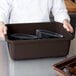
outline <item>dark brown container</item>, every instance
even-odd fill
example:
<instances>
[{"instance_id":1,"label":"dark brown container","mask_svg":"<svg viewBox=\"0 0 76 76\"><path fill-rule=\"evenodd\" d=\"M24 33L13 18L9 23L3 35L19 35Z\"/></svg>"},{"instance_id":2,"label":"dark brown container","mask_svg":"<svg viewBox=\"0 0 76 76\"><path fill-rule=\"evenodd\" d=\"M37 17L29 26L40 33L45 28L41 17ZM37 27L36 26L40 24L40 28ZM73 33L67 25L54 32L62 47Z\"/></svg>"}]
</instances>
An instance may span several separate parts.
<instances>
[{"instance_id":1,"label":"dark brown container","mask_svg":"<svg viewBox=\"0 0 76 76\"><path fill-rule=\"evenodd\" d=\"M65 59L64 60L57 63L53 65L53 69L54 69L58 76L76 76L76 55ZM65 69L66 69L66 70L65 71Z\"/></svg>"},{"instance_id":2,"label":"dark brown container","mask_svg":"<svg viewBox=\"0 0 76 76\"><path fill-rule=\"evenodd\" d=\"M23 59L32 58L36 58L51 57L55 57L66 56L68 54L70 45L70 41L74 38L74 33L70 33L66 31L63 27L61 23L53 22L49 23L51 22L47 23L30 23L14 24L9 24L5 25L9 28L8 29L6 41L8 42L9 51L10 55L13 59ZM18 33L30 34L35 35L36 33L36 29L46 29L50 31L56 32L61 34L65 37L63 38L55 38L43 39L27 40L10 40L8 36L9 34Z\"/></svg>"}]
</instances>

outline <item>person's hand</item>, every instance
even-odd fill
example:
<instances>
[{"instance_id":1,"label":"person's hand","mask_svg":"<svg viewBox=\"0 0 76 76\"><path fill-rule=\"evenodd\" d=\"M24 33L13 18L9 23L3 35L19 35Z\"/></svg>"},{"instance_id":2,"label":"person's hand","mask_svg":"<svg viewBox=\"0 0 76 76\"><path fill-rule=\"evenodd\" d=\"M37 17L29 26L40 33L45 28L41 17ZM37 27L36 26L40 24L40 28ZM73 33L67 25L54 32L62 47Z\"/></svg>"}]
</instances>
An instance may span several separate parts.
<instances>
[{"instance_id":1,"label":"person's hand","mask_svg":"<svg viewBox=\"0 0 76 76\"><path fill-rule=\"evenodd\" d=\"M7 28L3 22L0 22L0 36L1 38L5 38L5 36L7 33Z\"/></svg>"},{"instance_id":2,"label":"person's hand","mask_svg":"<svg viewBox=\"0 0 76 76\"><path fill-rule=\"evenodd\" d=\"M66 18L63 22L63 27L69 32L73 33L73 28L70 23Z\"/></svg>"}]
</instances>

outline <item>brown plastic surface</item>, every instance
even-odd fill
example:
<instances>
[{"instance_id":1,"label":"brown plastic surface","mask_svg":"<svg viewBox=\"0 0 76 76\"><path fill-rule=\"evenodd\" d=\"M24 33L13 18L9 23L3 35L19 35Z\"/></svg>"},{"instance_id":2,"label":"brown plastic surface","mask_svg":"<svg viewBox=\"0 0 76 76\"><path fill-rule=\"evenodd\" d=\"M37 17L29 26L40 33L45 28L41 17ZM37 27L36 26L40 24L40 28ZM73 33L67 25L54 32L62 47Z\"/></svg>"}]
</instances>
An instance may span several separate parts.
<instances>
[{"instance_id":1,"label":"brown plastic surface","mask_svg":"<svg viewBox=\"0 0 76 76\"><path fill-rule=\"evenodd\" d=\"M9 24L5 25L8 27L8 32L6 40L8 43L9 52L11 57L16 60L21 59L36 58L50 57L54 57L65 56L68 54L70 45L70 39L71 41L74 37L74 34L72 34L66 31L63 27L61 23L53 22L50 23L50 22L46 23L30 23L14 24ZM43 39L29 40L10 40L8 37L9 32L11 34L16 33L20 33L31 34L35 35L36 29L46 29L50 31L56 32L64 35L64 38L56 38L52 39L54 38L47 39Z\"/></svg>"},{"instance_id":2,"label":"brown plastic surface","mask_svg":"<svg viewBox=\"0 0 76 76\"><path fill-rule=\"evenodd\" d=\"M64 69L66 66L70 71L68 72L72 71L67 67L74 62L76 62L76 55L65 59L64 60L53 65L53 69L55 70L58 75L59 76L73 76L68 74L63 70L61 69ZM74 64L72 65L73 67L75 65L76 68L76 65L76 64ZM75 74L76 74L76 69L75 70ZM73 75L75 76L76 76L76 75ZM70 67L71 67L71 66L70 66Z\"/></svg>"}]
</instances>

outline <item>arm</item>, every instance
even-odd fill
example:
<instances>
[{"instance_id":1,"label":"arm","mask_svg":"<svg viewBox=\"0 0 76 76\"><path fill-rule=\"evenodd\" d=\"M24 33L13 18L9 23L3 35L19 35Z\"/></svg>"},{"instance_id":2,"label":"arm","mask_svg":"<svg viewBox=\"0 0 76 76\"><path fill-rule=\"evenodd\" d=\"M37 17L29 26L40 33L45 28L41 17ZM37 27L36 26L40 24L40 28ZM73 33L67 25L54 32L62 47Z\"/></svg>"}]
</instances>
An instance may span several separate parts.
<instances>
[{"instance_id":1,"label":"arm","mask_svg":"<svg viewBox=\"0 0 76 76\"><path fill-rule=\"evenodd\" d=\"M4 38L4 35L7 34L7 28L3 22L0 22L0 37Z\"/></svg>"},{"instance_id":2,"label":"arm","mask_svg":"<svg viewBox=\"0 0 76 76\"><path fill-rule=\"evenodd\" d=\"M58 0L53 0L53 5L52 12L54 16L54 20L57 22L63 23L63 26L67 31L72 33L73 32L73 28L70 23L70 18L66 9L64 2L64 0L60 0L56 1Z\"/></svg>"},{"instance_id":3,"label":"arm","mask_svg":"<svg viewBox=\"0 0 76 76\"><path fill-rule=\"evenodd\" d=\"M0 37L4 37L4 36L7 32L7 27L4 25L8 23L10 10L10 4L11 6L10 1L12 0L1 0L0 3Z\"/></svg>"}]
</instances>

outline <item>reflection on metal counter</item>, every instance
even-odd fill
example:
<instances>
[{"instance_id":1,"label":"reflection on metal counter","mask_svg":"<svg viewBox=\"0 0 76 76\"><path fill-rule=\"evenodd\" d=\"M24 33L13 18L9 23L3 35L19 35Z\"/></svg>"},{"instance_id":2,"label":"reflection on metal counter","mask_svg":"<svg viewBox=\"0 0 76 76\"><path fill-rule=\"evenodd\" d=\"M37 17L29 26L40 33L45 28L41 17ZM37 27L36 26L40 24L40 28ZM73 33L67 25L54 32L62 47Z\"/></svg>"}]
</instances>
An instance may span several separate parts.
<instances>
[{"instance_id":1,"label":"reflection on metal counter","mask_svg":"<svg viewBox=\"0 0 76 76\"><path fill-rule=\"evenodd\" d=\"M0 37L0 75L3 76L10 76L9 73L9 62L7 53L7 49L6 42L2 39Z\"/></svg>"}]
</instances>

